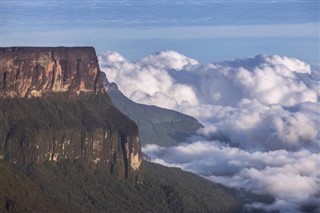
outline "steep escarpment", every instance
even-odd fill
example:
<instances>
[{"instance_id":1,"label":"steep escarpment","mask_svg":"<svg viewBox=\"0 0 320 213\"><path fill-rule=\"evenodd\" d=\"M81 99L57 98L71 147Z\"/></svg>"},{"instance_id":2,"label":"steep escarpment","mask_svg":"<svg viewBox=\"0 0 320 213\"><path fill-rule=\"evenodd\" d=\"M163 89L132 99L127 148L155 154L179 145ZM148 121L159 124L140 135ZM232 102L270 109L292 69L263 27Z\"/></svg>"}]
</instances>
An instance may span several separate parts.
<instances>
[{"instance_id":1,"label":"steep escarpment","mask_svg":"<svg viewBox=\"0 0 320 213\"><path fill-rule=\"evenodd\" d=\"M138 127L134 122L115 108L102 86L97 58L93 48L59 48L1 48L1 67L0 74L1 78L0 95L0 118L1 122L0 131L0 158L14 165L25 167L33 163L42 163L46 161L54 161L84 159L92 170L99 168L107 169L114 176L120 180L130 179L135 180L139 172L141 161L141 150Z\"/></svg>"},{"instance_id":2,"label":"steep escarpment","mask_svg":"<svg viewBox=\"0 0 320 213\"><path fill-rule=\"evenodd\" d=\"M60 47L56 48L44 47L12 47L10 48L0 48L0 58L1 62L0 71L0 97L39 97L49 93L58 92L69 92L71 96L82 92L102 92L103 88L96 54L94 48L90 47Z\"/></svg>"},{"instance_id":3,"label":"steep escarpment","mask_svg":"<svg viewBox=\"0 0 320 213\"><path fill-rule=\"evenodd\" d=\"M143 161L143 171L141 167L141 149L139 133L137 125L114 106L102 85L101 75L93 48L1 48L0 91L0 208L0 212L236 212L243 211L246 204L252 201L243 198L242 193L216 184L190 173L174 168L169 168ZM160 131L151 131L150 138L153 133L163 133L176 136L178 126L189 119L180 119L173 114L161 113L161 110L154 110L130 103L125 99L122 103L135 107L134 112L141 114L141 123L159 129L157 116L152 117L151 113L160 113L162 127L174 122L177 123ZM200 124L191 119L190 123L196 124L187 133ZM149 112L147 116L142 116L144 110ZM144 122L148 115L152 118ZM183 129L177 134L184 133ZM164 140L159 136L158 141Z\"/></svg>"}]
</instances>

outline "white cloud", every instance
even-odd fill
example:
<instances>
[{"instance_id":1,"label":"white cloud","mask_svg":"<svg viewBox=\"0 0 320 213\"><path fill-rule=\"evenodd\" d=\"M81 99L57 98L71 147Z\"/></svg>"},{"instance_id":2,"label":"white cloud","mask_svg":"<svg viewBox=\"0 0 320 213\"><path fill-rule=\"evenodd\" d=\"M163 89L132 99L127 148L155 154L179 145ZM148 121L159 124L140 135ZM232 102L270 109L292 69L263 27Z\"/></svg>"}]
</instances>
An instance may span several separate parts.
<instances>
[{"instance_id":1,"label":"white cloud","mask_svg":"<svg viewBox=\"0 0 320 213\"><path fill-rule=\"evenodd\" d=\"M148 64L148 65L156 67L160 69L172 69L181 70L183 67L188 66L197 65L198 63L199 62L194 59L189 58L177 52L168 50L167 51L163 51L156 54L153 54L146 57L140 60L139 63L143 65L144 64Z\"/></svg>"},{"instance_id":2,"label":"white cloud","mask_svg":"<svg viewBox=\"0 0 320 213\"><path fill-rule=\"evenodd\" d=\"M186 66L191 66L198 63L196 60L190 59L178 53L171 51L165 51L156 55L152 55L135 62L126 61L119 53L113 52L107 52L99 57L101 64L107 75L109 81L115 82L120 86L120 90L126 95L132 99L138 102L151 105L156 105L167 108L175 108L184 102L187 102L193 105L198 104L198 100L192 87L184 84L179 84L172 78L167 69L180 69Z\"/></svg>"},{"instance_id":3,"label":"white cloud","mask_svg":"<svg viewBox=\"0 0 320 213\"><path fill-rule=\"evenodd\" d=\"M204 126L207 137L228 139L231 144L236 144L246 148L261 148L265 150L286 149L297 149L301 146L309 145L319 149L320 103L319 105L320 89L319 76L311 70L311 66L297 59L275 55L271 56L261 55L254 58L213 64L202 64L179 53L172 51L165 51L145 57L135 62L128 61L117 52L108 52L100 56L102 70L106 72L108 79L118 84L121 91L127 96L137 102L176 110L195 117L201 121L209 124ZM207 128L215 128L214 132L208 132Z\"/></svg>"},{"instance_id":4,"label":"white cloud","mask_svg":"<svg viewBox=\"0 0 320 213\"><path fill-rule=\"evenodd\" d=\"M176 166L202 175L211 180L235 187L242 187L253 192L270 194L277 199L272 205L256 204L251 205L269 210L279 209L283 212L299 212L301 207L306 205L319 206L320 162L320 74L315 65L311 66L297 59L275 55L271 56L262 55L251 58L212 64L202 64L179 53L171 51L164 51L144 58L135 62L128 61L117 52L108 52L100 56L100 63L109 80L117 83L121 91L130 98L139 103L151 104L179 111L192 116L200 120L205 126L197 131L201 139L191 143L169 148L147 145L143 150L155 162L170 166Z\"/></svg>"},{"instance_id":5,"label":"white cloud","mask_svg":"<svg viewBox=\"0 0 320 213\"><path fill-rule=\"evenodd\" d=\"M266 209L279 209L283 212L299 212L299 208L304 205L312 203L320 210L320 191L319 187L320 183L320 154L309 151L304 149L296 152L291 152L284 150L279 150L266 152L254 151L246 151L239 148L225 146L218 142L197 141L190 144L184 144L174 147L166 148L153 145L148 145L143 148L143 152L150 156L154 162L160 163L169 166L178 167L201 175L212 181L238 188L244 188L253 192L263 194L268 194L274 196L277 201L270 206L257 205Z\"/></svg>"}]
</instances>

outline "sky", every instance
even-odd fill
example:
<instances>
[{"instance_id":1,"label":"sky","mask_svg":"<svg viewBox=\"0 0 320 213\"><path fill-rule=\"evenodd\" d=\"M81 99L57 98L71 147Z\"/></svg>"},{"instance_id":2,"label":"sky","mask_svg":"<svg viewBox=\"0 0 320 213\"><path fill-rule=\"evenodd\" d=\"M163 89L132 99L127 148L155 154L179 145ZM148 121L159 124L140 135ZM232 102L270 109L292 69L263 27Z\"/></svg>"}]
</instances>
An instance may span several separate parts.
<instances>
[{"instance_id":1,"label":"sky","mask_svg":"<svg viewBox=\"0 0 320 213\"><path fill-rule=\"evenodd\" d=\"M311 63L319 61L319 33L320 13L318 0L286 0L282 1L254 0L234 1L230 0L208 1L194 1L190 0L182 1L162 1L158 0L152 1L119 1L109 0L104 1L68 0L64 1L46 0L1 0L1 46L94 46L99 54L109 50L120 52L130 60L137 60L143 56L168 49L172 49L204 62L216 62L238 58L251 57L260 54L279 54L298 58Z\"/></svg>"},{"instance_id":2,"label":"sky","mask_svg":"<svg viewBox=\"0 0 320 213\"><path fill-rule=\"evenodd\" d=\"M196 134L183 143L170 147L161 147L152 143L143 147L142 151L150 157L151 161L165 165L179 167L230 187L241 188L254 193L270 195L275 198L274 202L268 205L261 203L251 203L247 208L260 208L270 211L291 212L302 212L308 208L320 213L320 61L319 57L320 21L319 1L311 0L289 0L275 1L259 0L231 1L226 0L212 1L70 1L14 1L0 0L1 12L1 29L0 38L1 46L94 46L97 50L101 70L106 73L108 80L117 84L120 90L128 97L136 102L175 110L194 117L204 125Z\"/></svg>"}]
</instances>

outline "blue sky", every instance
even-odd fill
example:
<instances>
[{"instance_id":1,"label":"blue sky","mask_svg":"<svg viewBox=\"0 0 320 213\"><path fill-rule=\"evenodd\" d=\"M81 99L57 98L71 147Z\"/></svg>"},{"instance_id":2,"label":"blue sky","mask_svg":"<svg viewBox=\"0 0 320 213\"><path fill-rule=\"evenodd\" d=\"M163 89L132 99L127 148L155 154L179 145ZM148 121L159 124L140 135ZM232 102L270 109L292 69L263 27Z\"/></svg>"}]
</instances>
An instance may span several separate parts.
<instances>
[{"instance_id":1,"label":"blue sky","mask_svg":"<svg viewBox=\"0 0 320 213\"><path fill-rule=\"evenodd\" d=\"M320 1L311 0L295 1L291 0L273 1L263 0L230 1L226 0L214 1L125 1L83 1L18 0L1 0L1 46L94 46L98 53L109 50L117 51L130 59L135 60L148 54L166 49L172 49L204 62L222 61L237 58L250 57L260 54L278 54L296 57L309 62L319 61L319 45Z\"/></svg>"}]
</instances>

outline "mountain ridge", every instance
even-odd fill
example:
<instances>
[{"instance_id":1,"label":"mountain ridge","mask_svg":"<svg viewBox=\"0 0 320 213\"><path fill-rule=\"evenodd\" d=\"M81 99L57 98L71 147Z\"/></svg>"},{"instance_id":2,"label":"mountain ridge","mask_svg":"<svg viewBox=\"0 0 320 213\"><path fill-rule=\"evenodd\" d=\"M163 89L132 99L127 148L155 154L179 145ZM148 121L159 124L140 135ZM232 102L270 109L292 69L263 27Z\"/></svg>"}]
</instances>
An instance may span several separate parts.
<instances>
[{"instance_id":1,"label":"mountain ridge","mask_svg":"<svg viewBox=\"0 0 320 213\"><path fill-rule=\"evenodd\" d=\"M117 84L113 83L114 82L110 83L106 77L106 74L102 72L101 74L105 88L113 103L121 112L125 114L131 119L136 122L138 126L140 131L141 141L142 145L151 144L155 144L163 146L173 146L183 142L187 142L189 138L197 134L197 130L203 126L199 121L192 117L175 111L154 106L147 105L136 103L125 96L118 88Z\"/></svg>"}]
</instances>

